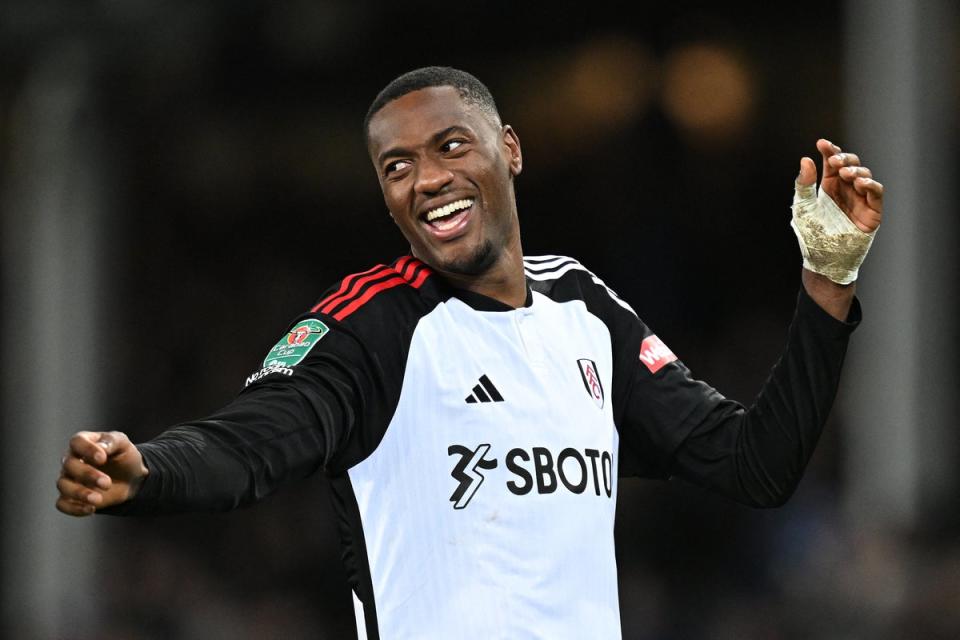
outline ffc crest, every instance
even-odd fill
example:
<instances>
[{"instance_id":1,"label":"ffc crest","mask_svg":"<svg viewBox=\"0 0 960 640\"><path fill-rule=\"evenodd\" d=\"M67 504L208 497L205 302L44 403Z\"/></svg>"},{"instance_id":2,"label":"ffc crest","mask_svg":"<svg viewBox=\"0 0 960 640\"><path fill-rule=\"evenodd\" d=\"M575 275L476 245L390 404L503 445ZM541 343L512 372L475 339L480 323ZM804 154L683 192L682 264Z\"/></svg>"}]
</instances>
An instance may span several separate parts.
<instances>
[{"instance_id":1,"label":"ffc crest","mask_svg":"<svg viewBox=\"0 0 960 640\"><path fill-rule=\"evenodd\" d=\"M584 358L577 361L579 366L581 377L583 381L585 389L598 408L602 409L604 404L604 393L595 361Z\"/></svg>"}]
</instances>

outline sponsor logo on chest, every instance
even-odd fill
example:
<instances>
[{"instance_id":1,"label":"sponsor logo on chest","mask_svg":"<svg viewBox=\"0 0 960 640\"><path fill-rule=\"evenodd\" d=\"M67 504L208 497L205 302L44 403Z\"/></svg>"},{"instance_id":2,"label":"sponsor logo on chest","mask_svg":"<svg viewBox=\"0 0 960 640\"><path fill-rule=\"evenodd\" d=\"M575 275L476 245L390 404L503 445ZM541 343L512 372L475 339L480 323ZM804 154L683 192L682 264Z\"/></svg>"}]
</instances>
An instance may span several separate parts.
<instances>
[{"instance_id":1,"label":"sponsor logo on chest","mask_svg":"<svg viewBox=\"0 0 960 640\"><path fill-rule=\"evenodd\" d=\"M579 495L612 498L614 478L613 459L610 452L589 448L581 450L570 447L557 451L547 447L536 446L529 449L519 447L511 449L502 457L508 476L504 483L509 492L516 496L525 496L532 493L543 495L563 491ZM473 448L459 444L453 444L448 447L448 456L458 456L450 473L452 477L459 484L449 498L456 510L465 509L486 479L484 473L501 469L498 458L491 454L491 444L481 444Z\"/></svg>"}]
</instances>

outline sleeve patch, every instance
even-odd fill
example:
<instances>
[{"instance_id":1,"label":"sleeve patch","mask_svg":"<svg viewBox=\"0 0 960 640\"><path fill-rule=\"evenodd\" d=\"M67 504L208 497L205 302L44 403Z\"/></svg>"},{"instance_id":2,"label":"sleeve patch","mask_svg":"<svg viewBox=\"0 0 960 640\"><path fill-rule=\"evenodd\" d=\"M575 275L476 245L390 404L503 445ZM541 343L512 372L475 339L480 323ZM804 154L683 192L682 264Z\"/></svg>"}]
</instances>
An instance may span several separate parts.
<instances>
[{"instance_id":1,"label":"sleeve patch","mask_svg":"<svg viewBox=\"0 0 960 640\"><path fill-rule=\"evenodd\" d=\"M329 328L322 322L316 319L307 319L296 324L268 353L263 363L263 368L270 368L293 367L302 361L321 338L329 332Z\"/></svg>"},{"instance_id":2,"label":"sleeve patch","mask_svg":"<svg viewBox=\"0 0 960 640\"><path fill-rule=\"evenodd\" d=\"M668 363L677 360L677 356L655 335L650 335L641 343L639 358L651 373L655 373Z\"/></svg>"},{"instance_id":3,"label":"sleeve patch","mask_svg":"<svg viewBox=\"0 0 960 640\"><path fill-rule=\"evenodd\" d=\"M244 386L247 387L253 383L269 375L274 374L286 375L288 377L293 375L293 369L276 365L270 365L249 376L246 380Z\"/></svg>"}]
</instances>

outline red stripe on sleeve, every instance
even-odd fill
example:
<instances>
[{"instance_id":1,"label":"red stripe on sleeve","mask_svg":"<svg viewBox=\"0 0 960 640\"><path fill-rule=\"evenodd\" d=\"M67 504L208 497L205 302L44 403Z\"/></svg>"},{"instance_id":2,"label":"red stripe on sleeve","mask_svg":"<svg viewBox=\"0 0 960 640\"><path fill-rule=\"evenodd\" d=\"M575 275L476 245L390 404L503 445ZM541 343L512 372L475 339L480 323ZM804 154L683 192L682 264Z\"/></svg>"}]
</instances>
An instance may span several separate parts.
<instances>
[{"instance_id":1,"label":"red stripe on sleeve","mask_svg":"<svg viewBox=\"0 0 960 640\"><path fill-rule=\"evenodd\" d=\"M337 291L331 294L320 301L310 310L314 313L316 312L329 301L343 294L349 287L355 279L371 273L384 267L382 264L381 265L377 265L366 271L349 275L343 279L341 286Z\"/></svg>"},{"instance_id":2,"label":"red stripe on sleeve","mask_svg":"<svg viewBox=\"0 0 960 640\"><path fill-rule=\"evenodd\" d=\"M339 321L350 315L380 292L404 284L418 290L432 273L431 269L424 263L410 254L400 258L391 266L380 264L366 271L348 276L343 281L339 289L316 304L311 311L330 314ZM343 308L333 313L334 309L345 304ZM379 282L373 282L378 279L383 279Z\"/></svg>"},{"instance_id":3,"label":"red stripe on sleeve","mask_svg":"<svg viewBox=\"0 0 960 640\"><path fill-rule=\"evenodd\" d=\"M423 263L416 259L412 259L403 273L404 279L410 281L414 272L419 266L423 265Z\"/></svg>"},{"instance_id":4,"label":"red stripe on sleeve","mask_svg":"<svg viewBox=\"0 0 960 640\"><path fill-rule=\"evenodd\" d=\"M395 272L391 267L380 265L380 269L355 281L348 292L333 299L323 305L321 311L328 314L339 305L357 295L364 286L371 281Z\"/></svg>"},{"instance_id":5,"label":"red stripe on sleeve","mask_svg":"<svg viewBox=\"0 0 960 640\"><path fill-rule=\"evenodd\" d=\"M396 260L393 266L394 270L399 273L403 271L408 262L415 259L410 255L406 255Z\"/></svg>"},{"instance_id":6,"label":"red stripe on sleeve","mask_svg":"<svg viewBox=\"0 0 960 640\"><path fill-rule=\"evenodd\" d=\"M382 291L404 284L409 284L401 276L397 276L371 286L359 297L354 300L345 307L333 315L336 320L341 321L351 314L377 294Z\"/></svg>"},{"instance_id":7,"label":"red stripe on sleeve","mask_svg":"<svg viewBox=\"0 0 960 640\"><path fill-rule=\"evenodd\" d=\"M415 289L419 289L430 275L433 273L429 268L425 268L410 285Z\"/></svg>"}]
</instances>

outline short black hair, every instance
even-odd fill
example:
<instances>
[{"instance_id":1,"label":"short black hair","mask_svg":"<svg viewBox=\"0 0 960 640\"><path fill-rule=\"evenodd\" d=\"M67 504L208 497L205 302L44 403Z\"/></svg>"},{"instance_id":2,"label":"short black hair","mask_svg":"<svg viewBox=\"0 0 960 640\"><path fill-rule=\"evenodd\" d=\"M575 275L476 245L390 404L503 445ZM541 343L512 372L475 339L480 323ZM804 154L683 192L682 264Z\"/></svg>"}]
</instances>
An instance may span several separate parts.
<instances>
[{"instance_id":1,"label":"short black hair","mask_svg":"<svg viewBox=\"0 0 960 640\"><path fill-rule=\"evenodd\" d=\"M428 66L407 72L392 80L376 97L370 106L363 121L364 138L369 143L369 124L376 113L389 103L411 92L426 88L448 86L455 88L465 102L479 108L499 126L500 116L491 92L482 82L470 73L455 68L440 66Z\"/></svg>"}]
</instances>

